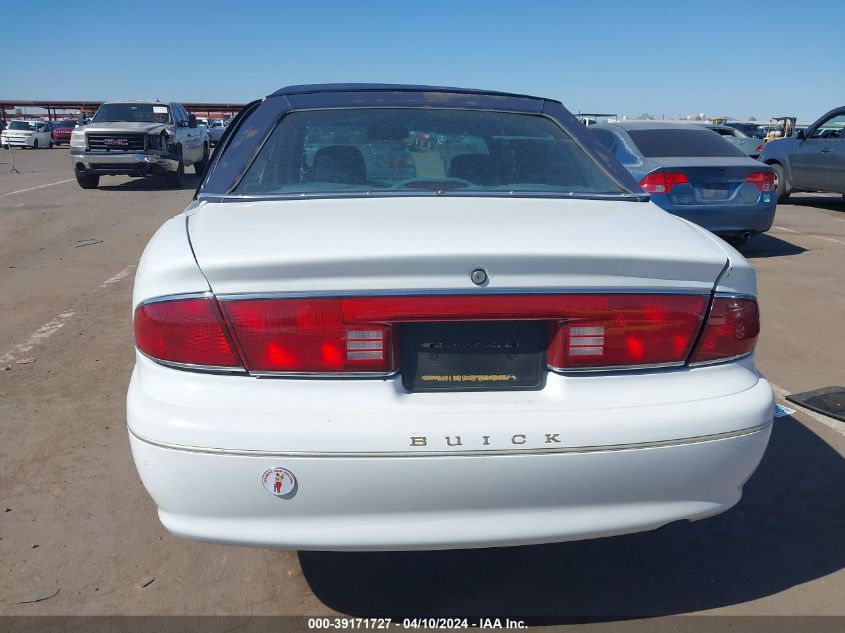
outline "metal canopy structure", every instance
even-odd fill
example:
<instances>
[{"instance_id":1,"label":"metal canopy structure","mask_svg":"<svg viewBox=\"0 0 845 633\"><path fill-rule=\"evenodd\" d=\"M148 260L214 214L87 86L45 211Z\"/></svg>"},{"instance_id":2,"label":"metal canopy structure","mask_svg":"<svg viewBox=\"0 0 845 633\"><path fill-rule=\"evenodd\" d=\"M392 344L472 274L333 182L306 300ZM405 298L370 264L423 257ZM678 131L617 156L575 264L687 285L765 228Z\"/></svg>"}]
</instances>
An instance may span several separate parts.
<instances>
[{"instance_id":1,"label":"metal canopy structure","mask_svg":"<svg viewBox=\"0 0 845 633\"><path fill-rule=\"evenodd\" d=\"M35 108L46 111L46 117L50 120L65 118L78 112L82 112L91 114L105 101L99 100L88 101L28 100L0 99L0 116L5 124L8 118L16 116L15 111L19 108ZM209 117L216 115L228 115L230 119L241 110L245 104L237 103L185 102L181 102L188 112ZM26 115L30 116L42 116L40 115Z\"/></svg>"}]
</instances>

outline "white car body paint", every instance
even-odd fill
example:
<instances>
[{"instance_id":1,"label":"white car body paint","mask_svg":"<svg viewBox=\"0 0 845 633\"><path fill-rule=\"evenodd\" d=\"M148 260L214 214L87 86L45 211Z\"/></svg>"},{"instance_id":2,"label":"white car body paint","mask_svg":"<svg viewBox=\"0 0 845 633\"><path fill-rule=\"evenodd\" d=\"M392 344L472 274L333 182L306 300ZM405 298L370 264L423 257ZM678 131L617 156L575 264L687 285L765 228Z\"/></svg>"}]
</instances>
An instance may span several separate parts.
<instances>
[{"instance_id":1,"label":"white car body paint","mask_svg":"<svg viewBox=\"0 0 845 633\"><path fill-rule=\"evenodd\" d=\"M601 537L656 528L673 521L702 519L733 507L766 449L773 417L772 389L755 369L752 356L709 366L563 375L550 372L542 391L408 393L398 376L359 380L215 375L164 367L138 352L127 401L130 442L141 479L155 501L164 527L186 538L245 545L334 550L425 549L511 545ZM756 296L753 270L738 253L707 232L666 213L651 203L495 198L408 198L200 203L165 224L148 244L137 270L133 306L158 296L212 292L225 296L255 293L476 292L722 292ZM297 478L294 494L281 498L266 491L262 477L270 469L284 468ZM490 286L478 289L468 276L479 265L488 271Z\"/></svg>"},{"instance_id":2,"label":"white car body paint","mask_svg":"<svg viewBox=\"0 0 845 633\"><path fill-rule=\"evenodd\" d=\"M468 277L474 267L483 266L490 277L489 290L548 288L597 288L710 291L728 259L724 251L713 247L710 237L657 213L652 205L613 201L482 198L387 198L374 199L275 201L211 204L188 218L191 240L199 263L215 292L223 295L256 292L437 289L448 290L478 290Z\"/></svg>"},{"instance_id":3,"label":"white car body paint","mask_svg":"<svg viewBox=\"0 0 845 633\"><path fill-rule=\"evenodd\" d=\"M7 146L18 147L27 147L31 148L35 147L37 141L38 148L50 148L53 144L50 126L47 122L39 121L22 121L31 126L31 130L19 130L8 127L0 133L0 144L5 147ZM17 120L9 122L9 125L22 122Z\"/></svg>"}]
</instances>

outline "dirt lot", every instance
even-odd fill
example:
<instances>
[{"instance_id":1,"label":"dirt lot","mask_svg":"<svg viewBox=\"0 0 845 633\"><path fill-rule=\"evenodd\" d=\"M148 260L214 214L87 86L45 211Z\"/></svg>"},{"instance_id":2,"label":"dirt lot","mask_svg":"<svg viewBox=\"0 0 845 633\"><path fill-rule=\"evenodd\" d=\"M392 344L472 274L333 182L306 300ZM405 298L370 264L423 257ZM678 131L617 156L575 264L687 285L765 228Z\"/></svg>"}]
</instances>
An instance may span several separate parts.
<instances>
[{"instance_id":1,"label":"dirt lot","mask_svg":"<svg viewBox=\"0 0 845 633\"><path fill-rule=\"evenodd\" d=\"M842 424L801 413L777 419L770 448L739 506L724 515L699 523L672 525L656 532L585 542L506 549L423 553L331 554L245 549L185 542L164 531L131 461L124 419L124 398L133 360L130 299L134 267L149 237L163 221L179 212L192 196L196 178L189 177L183 190L167 190L158 181L103 178L100 190L84 191L73 181L66 149L16 152L19 174L7 175L8 165L0 164L0 516L0 614L347 614L361 616L443 616L463 614L543 617L545 621L705 613L740 615L845 615L845 438ZM752 239L744 250L758 272L764 326L757 363L783 394L845 383L845 337L840 329L845 312L845 206L841 197L804 195L779 208L773 231Z\"/></svg>"}]
</instances>

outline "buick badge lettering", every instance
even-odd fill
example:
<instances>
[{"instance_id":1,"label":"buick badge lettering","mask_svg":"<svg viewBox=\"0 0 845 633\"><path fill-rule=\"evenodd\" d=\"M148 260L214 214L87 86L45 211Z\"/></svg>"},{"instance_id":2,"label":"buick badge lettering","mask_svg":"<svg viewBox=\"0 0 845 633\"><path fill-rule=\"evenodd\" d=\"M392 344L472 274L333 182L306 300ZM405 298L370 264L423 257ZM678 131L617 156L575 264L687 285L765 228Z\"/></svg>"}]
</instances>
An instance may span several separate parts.
<instances>
[{"instance_id":1,"label":"buick badge lettering","mask_svg":"<svg viewBox=\"0 0 845 633\"><path fill-rule=\"evenodd\" d=\"M529 443L529 439L533 439L532 444L550 445L561 444L559 433L544 433L541 441L525 434L518 433L507 436L500 436L482 435L476 441L475 437L471 442L460 435L451 435L443 436L442 440L425 436L409 436L411 447L438 447L456 448L460 447L473 448L477 446L488 447L503 446L522 446Z\"/></svg>"}]
</instances>

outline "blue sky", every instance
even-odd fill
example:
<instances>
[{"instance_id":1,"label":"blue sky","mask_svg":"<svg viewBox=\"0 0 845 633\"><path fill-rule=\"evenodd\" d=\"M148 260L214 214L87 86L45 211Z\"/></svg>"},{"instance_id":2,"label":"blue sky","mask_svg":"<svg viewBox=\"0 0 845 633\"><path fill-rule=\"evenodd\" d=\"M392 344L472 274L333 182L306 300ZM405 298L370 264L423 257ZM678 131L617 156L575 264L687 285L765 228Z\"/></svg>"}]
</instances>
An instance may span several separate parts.
<instances>
[{"instance_id":1,"label":"blue sky","mask_svg":"<svg viewBox=\"0 0 845 633\"><path fill-rule=\"evenodd\" d=\"M69 2L5 2L1 20L6 26L42 19L45 35L33 38L31 28L1 29L5 58L0 66L0 99L72 99L155 98L189 101L249 101L289 84L333 82L425 83L521 92L559 99L572 111L611 112L633 116L646 112L667 118L699 113L737 117L791 115L810 121L831 108L845 104L845 1L809 0L799 3L771 0L764 2L597 0L579 2L420 0L415 2L302 0L279 2L245 0Z\"/></svg>"}]
</instances>

